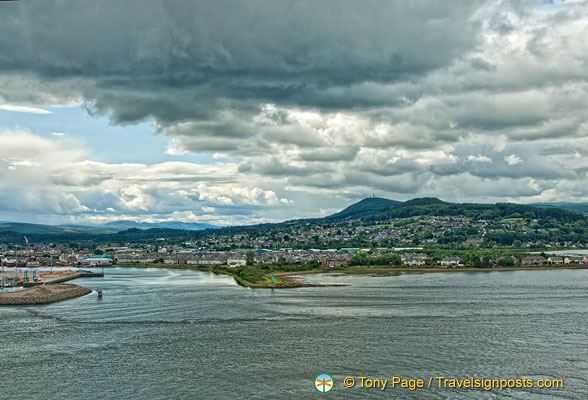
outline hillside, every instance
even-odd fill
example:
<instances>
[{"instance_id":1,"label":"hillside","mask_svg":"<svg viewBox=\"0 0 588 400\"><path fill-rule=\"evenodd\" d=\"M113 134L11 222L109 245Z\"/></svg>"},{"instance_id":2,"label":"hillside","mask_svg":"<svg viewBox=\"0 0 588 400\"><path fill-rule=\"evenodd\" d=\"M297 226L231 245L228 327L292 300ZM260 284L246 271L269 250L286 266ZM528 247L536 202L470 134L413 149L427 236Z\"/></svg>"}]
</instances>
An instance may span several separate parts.
<instances>
[{"instance_id":1,"label":"hillside","mask_svg":"<svg viewBox=\"0 0 588 400\"><path fill-rule=\"evenodd\" d=\"M580 213L584 215L588 215L588 203L537 203L533 204L528 204L535 207L548 208L558 208L577 213Z\"/></svg>"},{"instance_id":2,"label":"hillside","mask_svg":"<svg viewBox=\"0 0 588 400\"><path fill-rule=\"evenodd\" d=\"M329 216L324 219L331 220L352 219L370 215L378 211L385 210L397 206L400 202L383 198L370 197L353 204L352 205L337 213Z\"/></svg>"},{"instance_id":3,"label":"hillside","mask_svg":"<svg viewBox=\"0 0 588 400\"><path fill-rule=\"evenodd\" d=\"M451 203L435 198L419 198L401 202L380 198L367 198L349 206L340 212L323 218L293 220L277 223L207 229L191 230L185 227L190 224L177 223L183 229L151 228L151 224L139 224L127 221L119 221L121 228L110 227L111 232L103 228L52 226L8 223L0 225L0 243L22 242L24 232L31 242L53 243L60 242L112 243L149 242L163 238L177 242L193 241L199 245L221 249L247 247L273 248L277 247L324 248L394 246L408 242L415 244L423 242L442 244L460 244L470 237L484 237L484 241L501 245L549 243L574 243L580 245L588 244L588 217L555 207L543 207L506 203L489 204Z\"/></svg>"},{"instance_id":4,"label":"hillside","mask_svg":"<svg viewBox=\"0 0 588 400\"><path fill-rule=\"evenodd\" d=\"M444 202L435 198L421 198L407 201L399 204L394 208L379 210L363 217L366 222L372 222L377 221L420 216L453 216L467 217L476 220L487 220L491 221L503 219L520 218L527 220L540 219L550 219L561 223L565 223L583 220L588 220L583 215L559 208L543 208L511 203L482 204L470 203L454 203Z\"/></svg>"}]
</instances>

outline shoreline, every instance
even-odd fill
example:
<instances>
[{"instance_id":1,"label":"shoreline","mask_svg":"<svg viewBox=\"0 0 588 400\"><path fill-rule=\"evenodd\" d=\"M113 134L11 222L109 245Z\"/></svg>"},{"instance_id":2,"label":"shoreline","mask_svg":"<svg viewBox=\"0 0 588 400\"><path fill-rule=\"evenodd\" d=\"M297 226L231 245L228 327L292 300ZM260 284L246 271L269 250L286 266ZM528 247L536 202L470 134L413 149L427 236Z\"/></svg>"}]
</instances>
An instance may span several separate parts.
<instances>
[{"instance_id":1,"label":"shoreline","mask_svg":"<svg viewBox=\"0 0 588 400\"><path fill-rule=\"evenodd\" d=\"M486 272L528 271L557 270L588 269L588 264L552 266L504 267L485 268L461 267L452 268L434 267L419 268L409 267L382 267L378 268L370 267L350 267L342 268L338 267L299 271L277 272L273 274L275 278L279 278L276 283L272 284L268 275L265 281L258 283L250 282L227 270L223 269L206 266L167 264L120 264L112 267L131 268L151 268L196 270L216 273L232 277L240 286L256 289L288 289L306 287L320 287L347 286L347 284L313 284L302 282L296 279L296 276L309 274L332 273L355 275L368 274L393 275L399 275L403 273L418 273Z\"/></svg>"},{"instance_id":2,"label":"shoreline","mask_svg":"<svg viewBox=\"0 0 588 400\"><path fill-rule=\"evenodd\" d=\"M463 267L457 268L443 268L437 267L423 268L348 268L338 269L334 268L326 270L315 270L295 272L290 272L276 273L275 276L279 276L286 279L289 277L296 282L295 277L300 275L315 274L323 273L328 274L367 275L367 274L378 275L385 275L390 276L404 274L402 273L413 274L440 273L473 273L526 271L559 270L569 270L588 269L588 265L576 265L574 266L563 266L559 267L547 266L523 267L506 267L484 268Z\"/></svg>"},{"instance_id":3,"label":"shoreline","mask_svg":"<svg viewBox=\"0 0 588 400\"><path fill-rule=\"evenodd\" d=\"M231 272L224 269L219 269L207 266L167 264L122 264L118 265L112 265L112 267L129 268L150 268L173 269L193 270L207 272L229 276L233 278L237 283L238 285L254 289L287 289L307 287L347 286L346 285L336 284L312 284L301 282L281 274L286 274L284 273L273 273L274 276L283 279L279 279L273 284L271 283L269 275L262 283L256 283L248 281ZM326 270L318 270L317 273L326 272ZM300 271L304 273L309 271Z\"/></svg>"},{"instance_id":4,"label":"shoreline","mask_svg":"<svg viewBox=\"0 0 588 400\"><path fill-rule=\"evenodd\" d=\"M276 273L275 276L279 276L285 279L289 278L295 282L301 282L297 280L295 276L321 273L330 274L363 275L380 275L391 276L400 275L404 273L411 274L442 273L449 273L458 272L473 273L526 271L561 270L569 270L588 269L588 265L575 265L573 266L559 266L555 267L551 266L515 267L476 268L471 267L449 268L441 268L437 267L425 268L369 268L361 269L361 267L353 269L349 269L345 268L341 269L317 270L294 272L290 272ZM344 285L324 285L327 286L346 286Z\"/></svg>"},{"instance_id":5,"label":"shoreline","mask_svg":"<svg viewBox=\"0 0 588 400\"><path fill-rule=\"evenodd\" d=\"M370 267L362 268L361 266L353 268L335 268L301 271L297 272L293 271L276 273L275 276L284 276L310 274L325 273L346 273L351 274L374 273L382 272L383 273L397 272L402 273L416 273L471 272L496 272L519 271L559 270L584 269L588 269L588 263L583 265L563 266L540 266L518 267L503 267L485 268L463 267L452 268L434 267L419 268L399 267L382 267L378 268Z\"/></svg>"}]
</instances>

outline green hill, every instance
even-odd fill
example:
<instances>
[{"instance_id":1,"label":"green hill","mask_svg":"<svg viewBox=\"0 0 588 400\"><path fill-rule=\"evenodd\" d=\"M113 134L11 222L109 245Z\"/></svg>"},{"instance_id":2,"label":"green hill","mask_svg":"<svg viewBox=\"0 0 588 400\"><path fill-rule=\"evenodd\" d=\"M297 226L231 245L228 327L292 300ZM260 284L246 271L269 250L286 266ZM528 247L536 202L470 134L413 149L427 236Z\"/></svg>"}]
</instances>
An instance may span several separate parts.
<instances>
[{"instance_id":1,"label":"green hill","mask_svg":"<svg viewBox=\"0 0 588 400\"><path fill-rule=\"evenodd\" d=\"M577 213L582 213L580 214L588 215L588 203L538 203L534 204L529 204L532 206L544 208L558 208Z\"/></svg>"},{"instance_id":2,"label":"green hill","mask_svg":"<svg viewBox=\"0 0 588 400\"><path fill-rule=\"evenodd\" d=\"M330 220L353 219L372 214L378 211L396 207L400 202L383 198L370 197L372 198L366 198L352 205L337 213L327 217L324 219Z\"/></svg>"},{"instance_id":3,"label":"green hill","mask_svg":"<svg viewBox=\"0 0 588 400\"><path fill-rule=\"evenodd\" d=\"M361 218L368 222L420 216L447 216L466 217L476 220L484 220L491 221L515 218L520 218L529 221L534 219L551 220L561 223L568 223L578 221L588 221L584 215L559 208L543 208L511 203L482 204L470 203L454 203L444 202L435 198L421 198L407 201L389 209L378 210Z\"/></svg>"}]
</instances>

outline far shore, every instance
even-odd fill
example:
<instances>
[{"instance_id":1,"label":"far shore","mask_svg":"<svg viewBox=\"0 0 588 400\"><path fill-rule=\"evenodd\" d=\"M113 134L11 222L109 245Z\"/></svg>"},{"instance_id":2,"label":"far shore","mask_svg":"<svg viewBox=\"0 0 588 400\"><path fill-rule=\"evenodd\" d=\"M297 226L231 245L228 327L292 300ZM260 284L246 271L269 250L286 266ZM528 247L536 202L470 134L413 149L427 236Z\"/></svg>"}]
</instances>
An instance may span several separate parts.
<instances>
[{"instance_id":1,"label":"far shore","mask_svg":"<svg viewBox=\"0 0 588 400\"><path fill-rule=\"evenodd\" d=\"M221 274L233 277L238 284L251 288L258 289L282 289L306 287L341 286L347 286L344 284L329 284L325 285L304 283L296 279L296 276L310 274L331 273L357 275L366 274L389 275L398 275L402 273L413 273L417 274L428 273L461 272L495 272L518 271L565 270L576 269L588 269L588 264L577 265L539 266L500 267L486 268L458 267L374 267L369 266L320 268L311 270L293 271L272 273L276 280L272 285L270 278L271 274L266 277L267 279L262 282L255 283L247 281L235 274L224 268L216 268L213 266L203 266L180 264L122 264L113 266L128 268L148 268L181 269L205 271Z\"/></svg>"},{"instance_id":2,"label":"far shore","mask_svg":"<svg viewBox=\"0 0 588 400\"><path fill-rule=\"evenodd\" d=\"M286 276L283 277L283 279L279 279L280 274L278 273L272 274L276 277L278 277L274 283L271 283L271 274L267 276L265 280L261 282L251 282L244 279L226 269L216 268L212 266L204 266L181 264L119 264L112 267L131 268L152 268L173 269L194 270L206 272L212 272L216 274L222 274L232 277L239 285L255 289L285 289L305 287L339 286L342 285L331 285L311 284L300 282ZM316 272L327 272L319 270Z\"/></svg>"}]
</instances>

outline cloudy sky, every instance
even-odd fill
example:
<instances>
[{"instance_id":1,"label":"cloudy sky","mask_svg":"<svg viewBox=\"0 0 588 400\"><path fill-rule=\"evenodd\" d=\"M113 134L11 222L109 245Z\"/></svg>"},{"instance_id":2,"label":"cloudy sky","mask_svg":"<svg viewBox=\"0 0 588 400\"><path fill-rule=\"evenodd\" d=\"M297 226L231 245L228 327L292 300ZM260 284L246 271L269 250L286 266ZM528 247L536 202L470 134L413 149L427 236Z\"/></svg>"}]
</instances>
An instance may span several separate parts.
<instances>
[{"instance_id":1,"label":"cloudy sky","mask_svg":"<svg viewBox=\"0 0 588 400\"><path fill-rule=\"evenodd\" d=\"M0 2L0 219L26 222L95 224L114 220L206 222L219 225L246 224L329 214L371 194L399 200L428 196L459 202L522 202L588 201L588 1L471 1L455 2L366 0L289 1L271 0L160 1L156 0L23 0L16 2Z\"/></svg>"}]
</instances>

